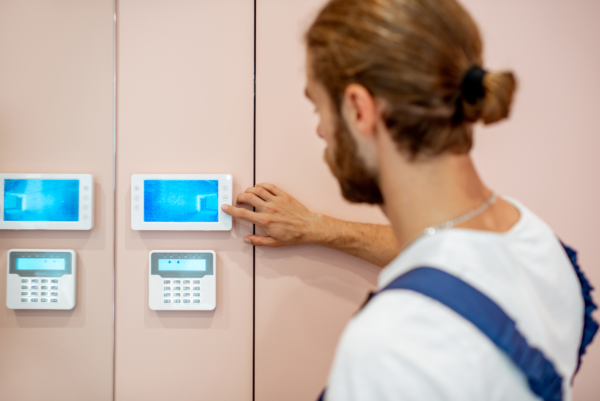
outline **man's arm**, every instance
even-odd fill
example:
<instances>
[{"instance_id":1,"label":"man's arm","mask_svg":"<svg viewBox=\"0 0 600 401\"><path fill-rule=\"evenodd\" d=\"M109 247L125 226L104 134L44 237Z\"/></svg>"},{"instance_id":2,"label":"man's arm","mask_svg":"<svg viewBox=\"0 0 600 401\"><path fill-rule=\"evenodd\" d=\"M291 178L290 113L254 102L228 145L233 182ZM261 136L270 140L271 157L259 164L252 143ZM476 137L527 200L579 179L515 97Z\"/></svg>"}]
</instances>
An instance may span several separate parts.
<instances>
[{"instance_id":1,"label":"man's arm","mask_svg":"<svg viewBox=\"0 0 600 401\"><path fill-rule=\"evenodd\" d=\"M252 235L245 237L244 242L257 246L267 246L272 247L289 246L304 243L318 244L353 255L379 266L384 267L399 254L399 249L390 226L349 222L333 218L322 214L312 213L303 205L295 199L274 185L263 183L250 188L238 196L237 203L252 205L256 211L251 211L233 206L224 206L222 210L237 219L241 219L257 225L266 232L267 236Z\"/></svg>"}]
</instances>

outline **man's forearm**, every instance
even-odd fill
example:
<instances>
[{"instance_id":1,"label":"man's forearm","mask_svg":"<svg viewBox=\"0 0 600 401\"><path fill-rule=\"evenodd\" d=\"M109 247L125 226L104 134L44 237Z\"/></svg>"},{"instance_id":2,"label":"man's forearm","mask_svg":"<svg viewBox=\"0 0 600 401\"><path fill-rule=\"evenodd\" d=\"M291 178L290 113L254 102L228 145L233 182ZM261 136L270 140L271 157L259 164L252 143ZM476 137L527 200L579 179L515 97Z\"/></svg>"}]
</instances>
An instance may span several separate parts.
<instances>
[{"instance_id":1,"label":"man's forearm","mask_svg":"<svg viewBox=\"0 0 600 401\"><path fill-rule=\"evenodd\" d=\"M360 258L381 267L385 266L395 258L400 251L392 230L390 226L372 224L348 222L320 214L318 218L320 221L320 232L315 233L315 238L312 242L338 250Z\"/></svg>"}]
</instances>

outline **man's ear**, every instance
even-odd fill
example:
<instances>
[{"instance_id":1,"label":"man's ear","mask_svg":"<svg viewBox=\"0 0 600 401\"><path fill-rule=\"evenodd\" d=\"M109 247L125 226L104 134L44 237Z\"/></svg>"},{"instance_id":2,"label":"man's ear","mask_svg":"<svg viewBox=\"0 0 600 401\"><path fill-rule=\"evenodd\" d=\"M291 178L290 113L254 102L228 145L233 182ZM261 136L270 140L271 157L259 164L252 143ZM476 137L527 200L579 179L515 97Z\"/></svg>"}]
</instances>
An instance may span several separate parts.
<instances>
[{"instance_id":1,"label":"man's ear","mask_svg":"<svg viewBox=\"0 0 600 401\"><path fill-rule=\"evenodd\" d=\"M379 113L376 100L366 88L360 84L352 83L345 88L342 106L342 114L350 129L361 135L366 139L372 137L375 133L376 126Z\"/></svg>"}]
</instances>

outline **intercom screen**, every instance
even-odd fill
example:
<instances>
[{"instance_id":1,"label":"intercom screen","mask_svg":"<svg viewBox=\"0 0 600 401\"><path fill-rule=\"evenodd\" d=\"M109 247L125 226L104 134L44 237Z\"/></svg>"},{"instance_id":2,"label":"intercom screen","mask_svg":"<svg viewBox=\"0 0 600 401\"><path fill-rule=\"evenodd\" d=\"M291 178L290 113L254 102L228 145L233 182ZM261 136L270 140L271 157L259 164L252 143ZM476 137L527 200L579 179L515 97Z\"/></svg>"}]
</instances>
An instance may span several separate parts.
<instances>
[{"instance_id":1,"label":"intercom screen","mask_svg":"<svg viewBox=\"0 0 600 401\"><path fill-rule=\"evenodd\" d=\"M26 179L4 179L4 221L74 222L79 221L79 180Z\"/></svg>"},{"instance_id":2,"label":"intercom screen","mask_svg":"<svg viewBox=\"0 0 600 401\"><path fill-rule=\"evenodd\" d=\"M28 270L65 270L66 266L66 262L65 259L47 258L17 258L16 269L21 271Z\"/></svg>"},{"instance_id":3,"label":"intercom screen","mask_svg":"<svg viewBox=\"0 0 600 401\"><path fill-rule=\"evenodd\" d=\"M206 271L206 259L159 259L158 268L159 271Z\"/></svg>"},{"instance_id":4,"label":"intercom screen","mask_svg":"<svg viewBox=\"0 0 600 401\"><path fill-rule=\"evenodd\" d=\"M218 180L144 180L144 222L218 222Z\"/></svg>"}]
</instances>

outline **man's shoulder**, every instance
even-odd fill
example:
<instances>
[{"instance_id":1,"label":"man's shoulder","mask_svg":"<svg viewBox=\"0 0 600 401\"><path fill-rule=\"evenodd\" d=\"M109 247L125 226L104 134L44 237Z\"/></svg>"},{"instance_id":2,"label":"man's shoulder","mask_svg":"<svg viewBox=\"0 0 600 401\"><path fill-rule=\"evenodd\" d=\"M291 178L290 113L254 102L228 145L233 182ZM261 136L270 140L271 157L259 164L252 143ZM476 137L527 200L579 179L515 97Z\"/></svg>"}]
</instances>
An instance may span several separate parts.
<instances>
[{"instance_id":1,"label":"man's shoulder","mask_svg":"<svg viewBox=\"0 0 600 401\"><path fill-rule=\"evenodd\" d=\"M470 323L440 303L415 292L400 290L390 290L376 296L352 319L340 340L330 384L337 386L351 386L346 381L360 382L360 387L368 394L391 394L398 391L414 395L406 399L439 399L435 394L447 394L443 399L455 400L462 399L477 399L484 394L489 394L492 379L515 389L515 393L521 395L528 390L519 383L519 374L493 344ZM438 389L431 394L426 389ZM396 399L382 396L378 399Z\"/></svg>"}]
</instances>

